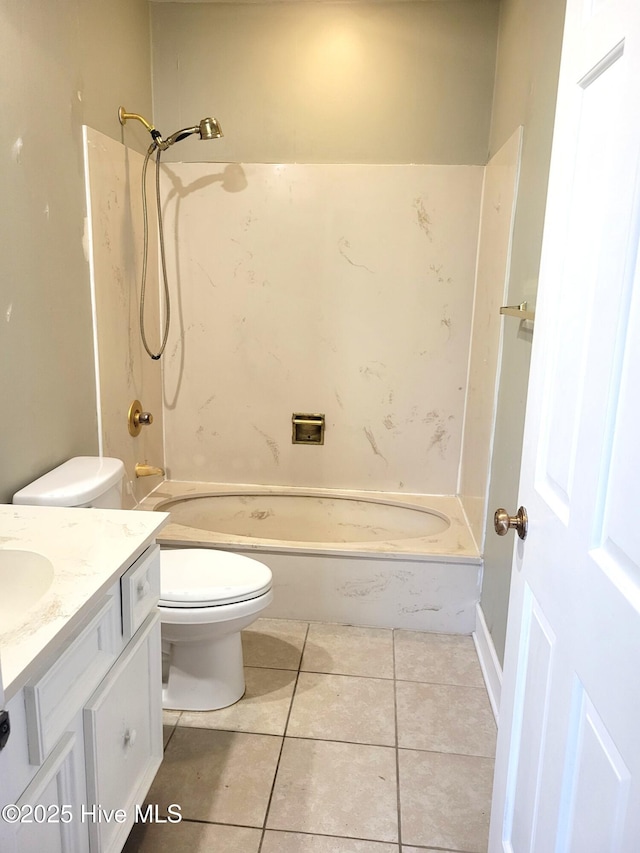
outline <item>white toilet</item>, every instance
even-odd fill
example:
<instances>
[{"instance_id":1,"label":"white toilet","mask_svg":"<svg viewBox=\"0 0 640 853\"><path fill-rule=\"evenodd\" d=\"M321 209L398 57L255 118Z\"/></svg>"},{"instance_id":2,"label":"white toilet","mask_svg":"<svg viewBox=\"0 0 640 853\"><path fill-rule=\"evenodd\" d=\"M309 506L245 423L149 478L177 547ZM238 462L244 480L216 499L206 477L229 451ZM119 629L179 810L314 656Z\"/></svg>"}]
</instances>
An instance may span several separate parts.
<instances>
[{"instance_id":1,"label":"white toilet","mask_svg":"<svg viewBox=\"0 0 640 853\"><path fill-rule=\"evenodd\" d=\"M271 570L257 560L229 552L194 548L161 551L161 592L158 606L161 620L164 671L168 673L163 688L163 708L182 710L213 710L228 706L242 697L245 688L240 630L251 624L273 600ZM121 460L105 457L74 457L16 493L12 499L15 504L116 509L122 507L122 484L125 471Z\"/></svg>"}]
</instances>

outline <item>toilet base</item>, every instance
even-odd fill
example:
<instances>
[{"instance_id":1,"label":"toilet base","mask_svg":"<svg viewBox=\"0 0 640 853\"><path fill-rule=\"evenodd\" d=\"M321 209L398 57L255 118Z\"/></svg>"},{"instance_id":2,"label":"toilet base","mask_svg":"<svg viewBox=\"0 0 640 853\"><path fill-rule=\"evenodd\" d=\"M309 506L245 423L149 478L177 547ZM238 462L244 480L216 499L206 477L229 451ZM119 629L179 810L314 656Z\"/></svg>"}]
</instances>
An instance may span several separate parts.
<instances>
[{"instance_id":1,"label":"toilet base","mask_svg":"<svg viewBox=\"0 0 640 853\"><path fill-rule=\"evenodd\" d=\"M241 637L239 630L207 643L169 643L168 681L163 686L163 708L175 710L208 711L226 707L238 701L245 691Z\"/></svg>"}]
</instances>

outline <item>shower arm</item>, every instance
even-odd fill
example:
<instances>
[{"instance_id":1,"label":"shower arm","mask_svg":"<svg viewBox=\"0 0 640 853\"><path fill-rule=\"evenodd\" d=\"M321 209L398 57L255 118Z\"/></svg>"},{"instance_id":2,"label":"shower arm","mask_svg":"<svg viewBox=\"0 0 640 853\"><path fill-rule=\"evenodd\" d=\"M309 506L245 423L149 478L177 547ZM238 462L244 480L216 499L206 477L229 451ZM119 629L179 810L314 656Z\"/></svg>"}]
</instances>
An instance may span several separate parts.
<instances>
[{"instance_id":1,"label":"shower arm","mask_svg":"<svg viewBox=\"0 0 640 853\"><path fill-rule=\"evenodd\" d=\"M152 148L157 147L165 150L169 145L163 140L159 131L142 116L138 114L126 112L125 108L120 105L118 112L118 118L123 127L128 119L134 119L140 121L149 132L153 139L153 144Z\"/></svg>"},{"instance_id":2,"label":"shower arm","mask_svg":"<svg viewBox=\"0 0 640 853\"><path fill-rule=\"evenodd\" d=\"M123 127L128 119L135 119L141 122L151 134L156 128L148 122L144 117L138 114L126 112L124 107L120 106L118 112L118 117L120 122Z\"/></svg>"}]
</instances>

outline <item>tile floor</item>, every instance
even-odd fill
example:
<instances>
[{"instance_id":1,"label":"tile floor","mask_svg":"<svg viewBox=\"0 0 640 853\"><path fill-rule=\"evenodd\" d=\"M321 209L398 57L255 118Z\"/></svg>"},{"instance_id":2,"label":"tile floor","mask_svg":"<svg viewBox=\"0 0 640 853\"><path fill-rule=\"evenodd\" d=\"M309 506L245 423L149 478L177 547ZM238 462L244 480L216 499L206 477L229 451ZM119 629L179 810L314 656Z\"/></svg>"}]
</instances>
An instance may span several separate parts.
<instances>
[{"instance_id":1,"label":"tile floor","mask_svg":"<svg viewBox=\"0 0 640 853\"><path fill-rule=\"evenodd\" d=\"M486 852L496 730L472 638L281 620L260 619L243 636L247 690L241 702L216 712L165 712L165 758L146 800L164 809L173 803L181 805L182 823L135 826L123 853L343 853L417 853L424 850Z\"/></svg>"}]
</instances>

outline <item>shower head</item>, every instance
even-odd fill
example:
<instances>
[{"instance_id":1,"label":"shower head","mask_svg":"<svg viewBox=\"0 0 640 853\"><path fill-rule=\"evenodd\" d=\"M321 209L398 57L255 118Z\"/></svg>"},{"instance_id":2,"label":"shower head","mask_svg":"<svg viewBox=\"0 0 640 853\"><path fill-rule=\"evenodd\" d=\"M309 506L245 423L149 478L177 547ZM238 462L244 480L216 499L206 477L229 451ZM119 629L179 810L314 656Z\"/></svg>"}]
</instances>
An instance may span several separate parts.
<instances>
[{"instance_id":1,"label":"shower head","mask_svg":"<svg viewBox=\"0 0 640 853\"><path fill-rule=\"evenodd\" d=\"M154 141L151 150L154 148L165 150L175 143L184 139L193 134L199 134L201 139L208 140L222 137L223 133L218 122L215 118L209 117L204 118L200 121L199 125L177 131L165 140L152 124L139 114L129 113L121 106L118 112L119 122L124 125L128 119L135 119L141 122L151 134Z\"/></svg>"},{"instance_id":2,"label":"shower head","mask_svg":"<svg viewBox=\"0 0 640 853\"><path fill-rule=\"evenodd\" d=\"M199 134L200 138L204 140L219 138L223 136L222 131L218 122L215 118L207 117L201 120L199 125L177 131L166 139L165 142L167 147L175 143L180 141L193 134Z\"/></svg>"},{"instance_id":3,"label":"shower head","mask_svg":"<svg viewBox=\"0 0 640 853\"><path fill-rule=\"evenodd\" d=\"M219 138L224 135L218 122L217 119L210 117L206 117L200 121L199 130L200 138L204 140Z\"/></svg>"}]
</instances>

